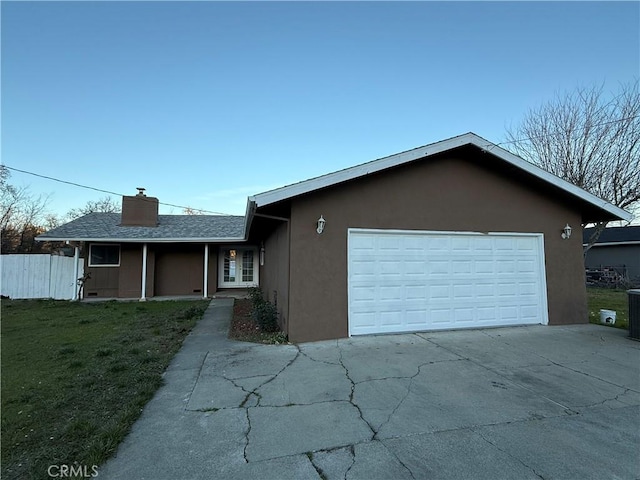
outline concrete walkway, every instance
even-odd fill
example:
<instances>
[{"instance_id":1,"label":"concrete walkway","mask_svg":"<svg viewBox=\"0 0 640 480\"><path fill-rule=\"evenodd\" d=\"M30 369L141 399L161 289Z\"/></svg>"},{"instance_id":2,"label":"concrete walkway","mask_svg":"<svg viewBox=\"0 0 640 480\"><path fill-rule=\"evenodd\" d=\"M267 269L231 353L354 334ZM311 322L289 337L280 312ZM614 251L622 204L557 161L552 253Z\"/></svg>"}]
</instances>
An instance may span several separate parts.
<instances>
[{"instance_id":1,"label":"concrete walkway","mask_svg":"<svg viewBox=\"0 0 640 480\"><path fill-rule=\"evenodd\" d=\"M623 330L593 325L558 327L541 326L364 337L297 345L272 346L233 342L225 339L234 300L214 299L204 316L187 339L165 374L166 384L155 395L116 454L100 471L100 479L414 479L431 478L454 479L567 479L640 478L640 343L629 340Z\"/></svg>"}]
</instances>

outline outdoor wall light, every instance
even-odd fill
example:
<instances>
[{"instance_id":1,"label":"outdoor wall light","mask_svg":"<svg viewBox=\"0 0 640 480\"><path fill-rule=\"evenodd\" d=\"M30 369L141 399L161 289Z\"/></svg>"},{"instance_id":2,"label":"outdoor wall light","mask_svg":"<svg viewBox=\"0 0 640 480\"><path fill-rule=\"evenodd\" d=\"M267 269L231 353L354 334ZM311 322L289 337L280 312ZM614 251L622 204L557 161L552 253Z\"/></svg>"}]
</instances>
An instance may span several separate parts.
<instances>
[{"instance_id":1,"label":"outdoor wall light","mask_svg":"<svg viewBox=\"0 0 640 480\"><path fill-rule=\"evenodd\" d=\"M318 234L322 234L325 226L326 222L322 215L321 215L319 219L317 221L317 226L316 230Z\"/></svg>"},{"instance_id":2,"label":"outdoor wall light","mask_svg":"<svg viewBox=\"0 0 640 480\"><path fill-rule=\"evenodd\" d=\"M562 238L566 240L570 238L572 230L572 228L567 223L562 232Z\"/></svg>"},{"instance_id":3,"label":"outdoor wall light","mask_svg":"<svg viewBox=\"0 0 640 480\"><path fill-rule=\"evenodd\" d=\"M264 243L261 244L259 260L260 266L264 266L265 254L265 250Z\"/></svg>"}]
</instances>

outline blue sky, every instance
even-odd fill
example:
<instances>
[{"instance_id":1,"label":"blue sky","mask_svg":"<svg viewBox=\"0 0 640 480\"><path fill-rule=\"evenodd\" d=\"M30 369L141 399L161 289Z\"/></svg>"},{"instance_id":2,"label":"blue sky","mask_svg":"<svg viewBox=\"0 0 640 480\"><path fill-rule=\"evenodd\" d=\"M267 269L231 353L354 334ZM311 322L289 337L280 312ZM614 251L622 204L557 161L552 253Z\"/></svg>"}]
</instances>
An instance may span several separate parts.
<instances>
[{"instance_id":1,"label":"blue sky","mask_svg":"<svg viewBox=\"0 0 640 480\"><path fill-rule=\"evenodd\" d=\"M244 214L246 196L472 131L495 143L505 140L505 127L518 123L528 109L580 85L603 84L608 92L640 75L640 3L576 2L563 3L521 2L192 2L1 2L2 25L2 162L9 166L118 193L135 194L139 185L164 202L230 214ZM11 183L29 186L33 193L50 194L49 211L61 215L105 194L12 172ZM161 206L161 213L182 213L178 207Z\"/></svg>"}]
</instances>

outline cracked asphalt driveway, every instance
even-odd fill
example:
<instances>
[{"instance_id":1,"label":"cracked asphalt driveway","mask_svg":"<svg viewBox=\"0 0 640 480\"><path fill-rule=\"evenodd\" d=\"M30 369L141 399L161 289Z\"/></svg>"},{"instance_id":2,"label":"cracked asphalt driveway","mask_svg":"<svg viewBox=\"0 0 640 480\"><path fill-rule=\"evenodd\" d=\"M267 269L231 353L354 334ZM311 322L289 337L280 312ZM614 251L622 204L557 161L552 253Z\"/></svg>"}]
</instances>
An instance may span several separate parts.
<instances>
[{"instance_id":1,"label":"cracked asphalt driveway","mask_svg":"<svg viewBox=\"0 0 640 480\"><path fill-rule=\"evenodd\" d=\"M438 478L511 479L565 479L640 478L640 343L629 340L623 330L591 325L557 327L539 326L362 337L297 345L256 345L226 340L233 300L215 299L165 373L165 384L156 394L112 459L100 470L100 479L407 479Z\"/></svg>"}]
</instances>

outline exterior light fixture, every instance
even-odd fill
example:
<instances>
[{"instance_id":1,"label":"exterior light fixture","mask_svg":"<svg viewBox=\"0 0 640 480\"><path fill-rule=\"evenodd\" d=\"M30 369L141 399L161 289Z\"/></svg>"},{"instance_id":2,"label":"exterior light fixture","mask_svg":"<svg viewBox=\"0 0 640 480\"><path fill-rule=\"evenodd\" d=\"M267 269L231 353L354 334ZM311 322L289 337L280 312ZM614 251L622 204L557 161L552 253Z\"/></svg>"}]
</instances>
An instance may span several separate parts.
<instances>
[{"instance_id":1,"label":"exterior light fixture","mask_svg":"<svg viewBox=\"0 0 640 480\"><path fill-rule=\"evenodd\" d=\"M318 234L322 234L325 226L326 222L322 215L321 215L319 219L317 221L317 226L316 230Z\"/></svg>"},{"instance_id":2,"label":"exterior light fixture","mask_svg":"<svg viewBox=\"0 0 640 480\"><path fill-rule=\"evenodd\" d=\"M567 223L562 232L562 238L566 240L570 238L572 230L572 228Z\"/></svg>"},{"instance_id":3,"label":"exterior light fixture","mask_svg":"<svg viewBox=\"0 0 640 480\"><path fill-rule=\"evenodd\" d=\"M262 243L261 246L260 251L259 262L260 266L264 266L265 254L265 250L264 243Z\"/></svg>"}]
</instances>

